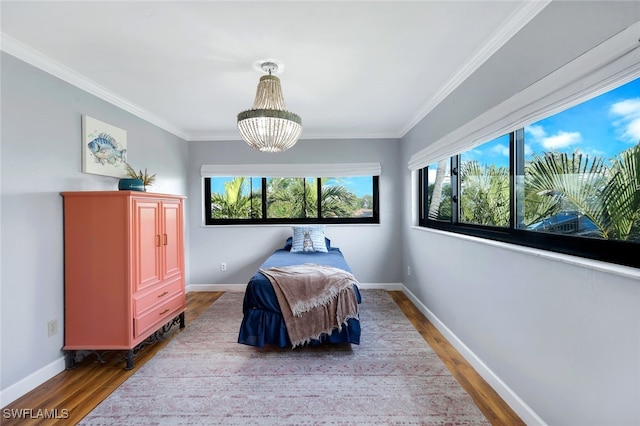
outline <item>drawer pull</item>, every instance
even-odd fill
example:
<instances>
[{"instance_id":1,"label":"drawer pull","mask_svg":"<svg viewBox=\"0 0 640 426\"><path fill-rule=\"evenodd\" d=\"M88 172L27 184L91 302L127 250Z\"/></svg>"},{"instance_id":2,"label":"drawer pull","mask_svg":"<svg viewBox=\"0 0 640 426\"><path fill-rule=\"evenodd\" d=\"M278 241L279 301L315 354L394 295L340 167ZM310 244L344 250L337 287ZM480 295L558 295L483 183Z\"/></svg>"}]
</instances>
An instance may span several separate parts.
<instances>
[{"instance_id":1,"label":"drawer pull","mask_svg":"<svg viewBox=\"0 0 640 426\"><path fill-rule=\"evenodd\" d=\"M166 309L160 313L159 314L160 316L165 314L170 311L170 309Z\"/></svg>"},{"instance_id":2,"label":"drawer pull","mask_svg":"<svg viewBox=\"0 0 640 426\"><path fill-rule=\"evenodd\" d=\"M161 237L158 233L156 236L156 246L159 247L161 246Z\"/></svg>"},{"instance_id":3,"label":"drawer pull","mask_svg":"<svg viewBox=\"0 0 640 426\"><path fill-rule=\"evenodd\" d=\"M167 291L163 292L164 293L158 295L157 297L159 298L164 296L168 294L168 291Z\"/></svg>"},{"instance_id":4,"label":"drawer pull","mask_svg":"<svg viewBox=\"0 0 640 426\"><path fill-rule=\"evenodd\" d=\"M165 247L168 243L168 236L167 234L163 234L163 239Z\"/></svg>"}]
</instances>

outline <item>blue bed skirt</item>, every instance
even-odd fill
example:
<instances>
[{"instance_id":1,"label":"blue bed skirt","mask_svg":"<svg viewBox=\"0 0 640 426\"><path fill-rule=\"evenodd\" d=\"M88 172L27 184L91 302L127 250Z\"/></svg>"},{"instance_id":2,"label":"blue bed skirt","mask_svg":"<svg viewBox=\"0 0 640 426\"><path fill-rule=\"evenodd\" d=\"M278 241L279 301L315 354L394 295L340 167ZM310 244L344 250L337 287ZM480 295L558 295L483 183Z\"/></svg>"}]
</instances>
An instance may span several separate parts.
<instances>
[{"instance_id":1,"label":"blue bed skirt","mask_svg":"<svg viewBox=\"0 0 640 426\"><path fill-rule=\"evenodd\" d=\"M238 343L259 347L270 345L281 347L291 347L291 343L272 284L263 274L257 271L250 280L245 291L243 306L243 318L240 329ZM351 272L350 268L339 248L331 247L327 253L320 252L304 253L292 253L287 249L276 250L259 268L264 269L275 266L290 266L307 263L312 263L336 267ZM332 334L323 336L318 340L311 341L310 345L316 345L322 343L348 343L359 344L361 331L359 319L350 319L340 331L334 330ZM361 303L361 295L356 285L354 285L354 290L358 303Z\"/></svg>"}]
</instances>

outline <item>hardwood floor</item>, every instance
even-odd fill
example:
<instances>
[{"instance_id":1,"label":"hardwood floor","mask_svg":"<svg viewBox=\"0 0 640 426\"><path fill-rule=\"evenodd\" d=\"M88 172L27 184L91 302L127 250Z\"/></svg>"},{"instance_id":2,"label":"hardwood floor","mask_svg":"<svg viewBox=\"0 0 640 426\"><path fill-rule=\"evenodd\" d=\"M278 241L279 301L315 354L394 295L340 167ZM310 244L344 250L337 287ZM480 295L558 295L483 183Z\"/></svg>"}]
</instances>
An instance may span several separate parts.
<instances>
[{"instance_id":1,"label":"hardwood floor","mask_svg":"<svg viewBox=\"0 0 640 426\"><path fill-rule=\"evenodd\" d=\"M88 358L78 364L75 370L62 372L24 396L3 408L0 420L1 425L31 425L76 424L96 406L167 344L180 330L175 328L165 335L165 339L145 348L135 359L135 364L133 370L125 371L118 355L106 357L104 363L91 362L95 358ZM516 426L525 424L513 411L448 342L401 291L389 291L391 296L416 328L438 355L461 385L470 395L492 425ZM224 293L222 292L192 292L187 294L186 324L194 320ZM38 410L47 410L49 415L55 415L58 419L38 419ZM12 413L23 412L23 419L12 418Z\"/></svg>"},{"instance_id":2,"label":"hardwood floor","mask_svg":"<svg viewBox=\"0 0 640 426\"><path fill-rule=\"evenodd\" d=\"M388 291L391 296L414 326L440 358L463 388L467 391L481 411L494 426L524 426L525 424L519 417L502 399L495 391L473 368L457 351L436 328L401 291Z\"/></svg>"}]
</instances>

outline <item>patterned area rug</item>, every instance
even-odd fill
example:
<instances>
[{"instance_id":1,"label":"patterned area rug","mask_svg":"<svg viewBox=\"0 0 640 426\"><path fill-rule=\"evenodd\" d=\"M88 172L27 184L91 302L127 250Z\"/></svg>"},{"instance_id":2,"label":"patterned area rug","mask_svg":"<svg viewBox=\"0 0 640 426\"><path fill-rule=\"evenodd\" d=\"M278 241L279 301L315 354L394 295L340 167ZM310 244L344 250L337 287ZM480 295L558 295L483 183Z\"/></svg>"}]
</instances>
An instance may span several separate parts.
<instances>
[{"instance_id":1,"label":"patterned area rug","mask_svg":"<svg viewBox=\"0 0 640 426\"><path fill-rule=\"evenodd\" d=\"M115 391L79 424L86 425L357 425L489 425L487 420L388 294L382 290L362 290L360 313L362 332L360 345L323 345L295 349L255 348L236 343L242 315L242 293L226 293Z\"/></svg>"}]
</instances>

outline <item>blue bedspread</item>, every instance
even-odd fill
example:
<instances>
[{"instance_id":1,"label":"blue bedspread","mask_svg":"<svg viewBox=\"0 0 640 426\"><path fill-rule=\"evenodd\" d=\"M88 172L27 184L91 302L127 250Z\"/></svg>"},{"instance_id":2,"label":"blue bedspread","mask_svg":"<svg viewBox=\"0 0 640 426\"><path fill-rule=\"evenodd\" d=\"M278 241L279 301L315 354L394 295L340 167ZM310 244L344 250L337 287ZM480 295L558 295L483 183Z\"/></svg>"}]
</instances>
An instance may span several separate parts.
<instances>
[{"instance_id":1,"label":"blue bedspread","mask_svg":"<svg viewBox=\"0 0 640 426\"><path fill-rule=\"evenodd\" d=\"M238 343L261 347L267 344L283 347L292 346L288 335L276 296L271 283L262 273L256 271L246 287L243 305L243 316L238 339ZM331 266L352 272L339 248L331 247L328 252L292 253L287 249L278 249L259 267L263 269L275 266L290 266L308 263L312 263ZM359 319L350 319L347 324L339 333L336 329L330 336L325 336L319 341L311 341L312 345L323 342L338 343L350 343L359 344L361 331ZM361 303L361 296L355 284L354 289L358 302Z\"/></svg>"}]
</instances>

